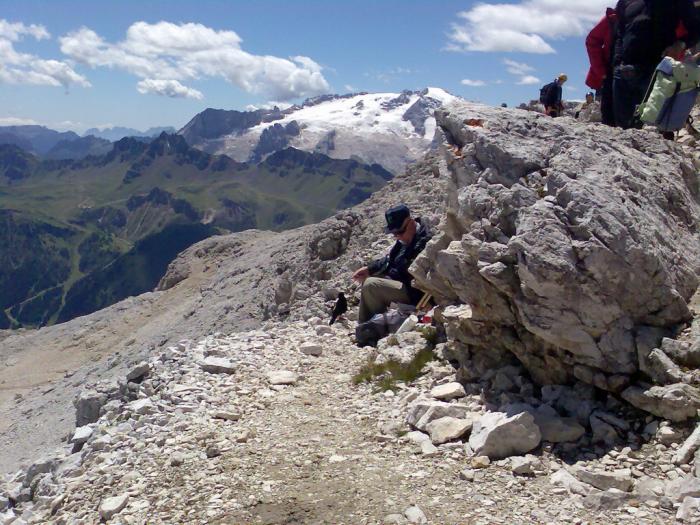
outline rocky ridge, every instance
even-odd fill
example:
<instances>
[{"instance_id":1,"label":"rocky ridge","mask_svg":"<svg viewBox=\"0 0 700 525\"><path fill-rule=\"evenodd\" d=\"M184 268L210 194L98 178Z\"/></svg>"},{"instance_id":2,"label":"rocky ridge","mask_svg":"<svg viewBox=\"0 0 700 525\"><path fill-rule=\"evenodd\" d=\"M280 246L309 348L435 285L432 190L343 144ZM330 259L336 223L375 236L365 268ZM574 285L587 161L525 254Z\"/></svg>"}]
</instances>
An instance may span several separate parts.
<instances>
[{"instance_id":1,"label":"rocky ridge","mask_svg":"<svg viewBox=\"0 0 700 525\"><path fill-rule=\"evenodd\" d=\"M697 376L691 364L698 327L685 328L691 317L692 271L697 276L696 252L676 248L697 242L697 191L682 164L692 162L680 148L644 131L611 136L607 128L466 104L437 113L445 141L441 158L431 157L360 206L317 225L286 233L285 257L256 269L257 304L246 319L269 318L259 330L189 339L143 356L147 362L123 367L117 382L93 382L76 400L76 418L81 426L57 461L41 461L11 477L6 487L7 519L39 523L93 522L99 519L138 523L147 514L153 522L427 523L643 523L694 522L700 501L697 450L700 443L691 412L677 419L677 406L663 405L657 417L628 405L611 386L610 376L629 375L627 382L656 381L642 392L668 387L669 376L680 380L675 388L691 402ZM567 190L578 198L599 187L616 190L603 171L591 169L604 159L612 165L622 157L652 203L647 214L658 222L670 209L685 209L689 222L677 223L676 246L659 242L658 263L669 275L659 290L632 290L676 298L678 316L664 316L667 339L658 334L644 355L635 348L634 358L585 363L594 373L557 376L563 368L576 369L578 355L569 348L542 340L548 331L528 332L536 321L560 317L527 315L534 303L513 300L513 284L549 252L558 253L554 244L514 264L524 240L514 244L534 210L556 208L564 184L554 184L565 175L576 181ZM398 199L406 200L441 233L429 249L434 262L418 261L415 273L442 303L437 315L447 329L424 376L385 392L371 385L352 386L349 375L368 361L411 363L430 344L419 329L384 339L376 350L352 347L352 322L328 328L323 321L338 290L348 290L347 274L386 249L390 241L380 234L382 211ZM209 285L190 317L216 325L209 308L235 301L235 290L253 290L247 277L227 289L235 275L228 266L246 252L219 250L237 237L232 235L195 246L177 258L154 296L155 301L189 286L202 264L221 265L205 278ZM676 199L657 199L648 167L663 163L680 169L659 184ZM581 289L594 291L598 275L579 263L573 283L589 283ZM641 366L652 355L686 362L677 368ZM619 206L587 198L592 216ZM534 302L541 314L560 306ZM472 297L459 283L468 282L480 292ZM187 317L176 320L190 329L199 326ZM464 248L475 246L477 256L464 258ZM567 286L567 277L552 279L553 286ZM650 223L649 228L668 233L665 224ZM620 232L635 232L633 224L623 222ZM624 363L636 364L635 372L624 372ZM609 347L628 356L626 345ZM571 298L569 309L586 303ZM624 286L617 300L628 301ZM527 299L552 297L538 292ZM537 367L540 358L552 368ZM588 172L601 176L598 185Z\"/></svg>"},{"instance_id":2,"label":"rocky ridge","mask_svg":"<svg viewBox=\"0 0 700 525\"><path fill-rule=\"evenodd\" d=\"M674 340L694 317L689 305L698 288L700 263L698 231L700 213L697 169L679 146L651 132L607 130L608 140L601 140L601 126L572 125L570 118L553 119L518 110L505 122L494 109L463 105L436 112L447 142L454 145L447 169L451 183L446 226L416 262L416 277L422 289L429 290L441 304L466 304L470 307L444 319L449 339L455 342L454 358L463 363L465 381L473 374L470 357L488 352L496 363L504 352L514 354L539 384L567 384L575 379L617 394L638 408L678 421L694 417L700 406L699 376L690 360L700 344L691 333ZM648 382L636 381L641 372Z\"/></svg>"}]
</instances>

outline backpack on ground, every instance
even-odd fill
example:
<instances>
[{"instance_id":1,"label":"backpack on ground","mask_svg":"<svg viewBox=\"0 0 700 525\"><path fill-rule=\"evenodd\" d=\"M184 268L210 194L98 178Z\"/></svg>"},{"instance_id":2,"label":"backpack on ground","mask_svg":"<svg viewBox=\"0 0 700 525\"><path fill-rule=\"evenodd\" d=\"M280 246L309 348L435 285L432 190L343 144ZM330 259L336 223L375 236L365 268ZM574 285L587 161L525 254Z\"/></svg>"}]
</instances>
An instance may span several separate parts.
<instances>
[{"instance_id":1,"label":"backpack on ground","mask_svg":"<svg viewBox=\"0 0 700 525\"><path fill-rule=\"evenodd\" d=\"M677 61L667 56L657 67L655 73L643 102L637 108L635 115L642 123L654 125L662 132L671 132L681 130L686 123L700 91L700 67L693 62L689 63Z\"/></svg>"},{"instance_id":2,"label":"backpack on ground","mask_svg":"<svg viewBox=\"0 0 700 525\"><path fill-rule=\"evenodd\" d=\"M360 347L369 346L376 346L379 340L397 331L408 317L415 311L415 307L411 305L397 304L395 308L390 309L383 313L376 314L366 322L360 323L356 326L355 333L356 344Z\"/></svg>"}]
</instances>

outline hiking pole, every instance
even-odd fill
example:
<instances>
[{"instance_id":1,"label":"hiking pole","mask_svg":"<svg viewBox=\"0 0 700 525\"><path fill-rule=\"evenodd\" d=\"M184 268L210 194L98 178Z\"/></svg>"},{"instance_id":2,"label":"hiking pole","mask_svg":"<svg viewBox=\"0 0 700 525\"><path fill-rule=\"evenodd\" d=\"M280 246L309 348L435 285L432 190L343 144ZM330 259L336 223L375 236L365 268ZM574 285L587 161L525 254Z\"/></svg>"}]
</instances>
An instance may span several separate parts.
<instances>
[{"instance_id":1,"label":"hiking pole","mask_svg":"<svg viewBox=\"0 0 700 525\"><path fill-rule=\"evenodd\" d=\"M416 310L419 311L427 307L432 297L428 292L425 292L424 294L416 306Z\"/></svg>"}]
</instances>

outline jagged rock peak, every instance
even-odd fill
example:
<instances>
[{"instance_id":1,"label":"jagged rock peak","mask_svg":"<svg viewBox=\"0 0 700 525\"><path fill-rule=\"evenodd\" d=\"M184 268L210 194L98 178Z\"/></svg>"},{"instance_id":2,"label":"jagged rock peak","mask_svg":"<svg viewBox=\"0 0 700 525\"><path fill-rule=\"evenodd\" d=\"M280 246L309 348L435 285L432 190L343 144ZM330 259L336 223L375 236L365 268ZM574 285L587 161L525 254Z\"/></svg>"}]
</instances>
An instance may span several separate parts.
<instances>
[{"instance_id":1,"label":"jagged rock peak","mask_svg":"<svg viewBox=\"0 0 700 525\"><path fill-rule=\"evenodd\" d=\"M435 113L446 143L447 167L452 186L446 213L448 226L416 262L418 281L444 304L464 303L472 307L448 320L448 335L471 352L509 351L516 355L540 384L563 384L576 379L608 391L622 392L641 371L651 380L666 384L649 361L651 351L660 345L663 337L677 334L692 317L689 302L698 288L700 264L699 238L700 214L697 172L681 147L649 131L626 131L582 124L567 118L555 120L529 112L507 110L457 102ZM673 412L674 395L649 391L655 407L660 403ZM698 405L698 396L688 394L687 401Z\"/></svg>"}]
</instances>

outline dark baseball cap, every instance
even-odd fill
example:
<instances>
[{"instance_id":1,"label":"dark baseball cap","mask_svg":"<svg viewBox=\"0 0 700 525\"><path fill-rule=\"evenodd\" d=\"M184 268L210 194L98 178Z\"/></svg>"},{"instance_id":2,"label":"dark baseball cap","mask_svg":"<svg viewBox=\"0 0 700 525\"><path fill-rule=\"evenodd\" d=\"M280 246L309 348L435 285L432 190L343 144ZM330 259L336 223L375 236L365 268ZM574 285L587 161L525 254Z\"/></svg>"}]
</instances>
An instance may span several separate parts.
<instances>
[{"instance_id":1,"label":"dark baseball cap","mask_svg":"<svg viewBox=\"0 0 700 525\"><path fill-rule=\"evenodd\" d=\"M392 233L400 231L406 218L410 217L410 210L404 203L389 208L385 213L387 225L384 229L385 233Z\"/></svg>"}]
</instances>

